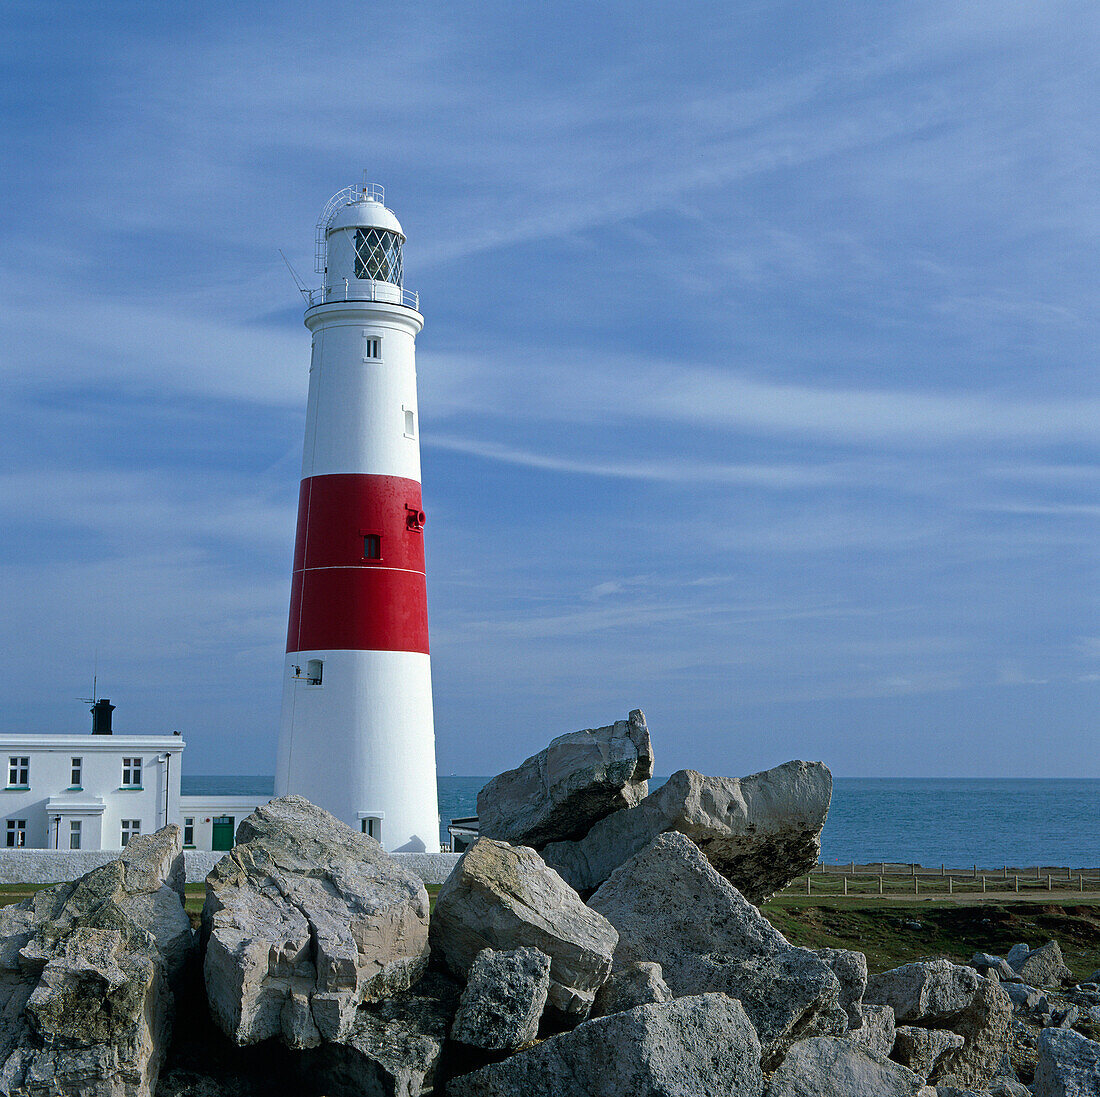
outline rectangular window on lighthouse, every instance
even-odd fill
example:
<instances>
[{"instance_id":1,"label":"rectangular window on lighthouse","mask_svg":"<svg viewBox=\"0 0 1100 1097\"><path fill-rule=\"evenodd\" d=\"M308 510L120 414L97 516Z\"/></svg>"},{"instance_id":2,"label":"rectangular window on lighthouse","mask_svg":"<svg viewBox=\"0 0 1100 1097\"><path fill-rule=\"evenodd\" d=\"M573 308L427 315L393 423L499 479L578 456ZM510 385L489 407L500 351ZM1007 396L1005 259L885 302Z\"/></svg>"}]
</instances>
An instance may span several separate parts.
<instances>
[{"instance_id":1,"label":"rectangular window on lighthouse","mask_svg":"<svg viewBox=\"0 0 1100 1097\"><path fill-rule=\"evenodd\" d=\"M363 344L363 360L382 360L381 338L377 337L364 337Z\"/></svg>"},{"instance_id":2,"label":"rectangular window on lighthouse","mask_svg":"<svg viewBox=\"0 0 1100 1097\"><path fill-rule=\"evenodd\" d=\"M381 560L381 539L379 534L366 534L364 537L364 558L368 560Z\"/></svg>"}]
</instances>

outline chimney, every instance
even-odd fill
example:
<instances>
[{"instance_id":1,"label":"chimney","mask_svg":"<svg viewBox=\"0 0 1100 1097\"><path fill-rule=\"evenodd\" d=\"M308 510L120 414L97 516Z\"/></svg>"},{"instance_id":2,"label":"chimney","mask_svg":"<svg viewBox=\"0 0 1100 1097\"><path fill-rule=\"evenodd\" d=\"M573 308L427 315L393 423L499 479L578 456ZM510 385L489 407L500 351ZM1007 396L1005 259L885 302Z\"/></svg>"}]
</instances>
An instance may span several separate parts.
<instances>
[{"instance_id":1,"label":"chimney","mask_svg":"<svg viewBox=\"0 0 1100 1097\"><path fill-rule=\"evenodd\" d=\"M91 711L93 718L92 735L112 735L112 714L115 707L111 704L109 699L101 698L92 706Z\"/></svg>"}]
</instances>

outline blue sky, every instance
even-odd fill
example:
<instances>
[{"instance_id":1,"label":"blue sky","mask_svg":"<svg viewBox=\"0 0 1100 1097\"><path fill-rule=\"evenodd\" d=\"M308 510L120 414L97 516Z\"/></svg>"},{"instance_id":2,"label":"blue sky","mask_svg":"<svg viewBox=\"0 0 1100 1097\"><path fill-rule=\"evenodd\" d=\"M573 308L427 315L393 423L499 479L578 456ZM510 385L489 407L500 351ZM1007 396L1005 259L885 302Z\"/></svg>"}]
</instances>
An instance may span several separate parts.
<instances>
[{"instance_id":1,"label":"blue sky","mask_svg":"<svg viewBox=\"0 0 1100 1097\"><path fill-rule=\"evenodd\" d=\"M738 775L797 757L826 760L839 775L1100 776L1097 544L1100 398L1096 379L1100 10L1092 3L559 3L551 4L9 3L3 6L0 368L6 409L0 480L1 731L83 730L94 662L120 731L183 731L190 773L272 772L310 343L299 298L276 249L310 272L314 221L328 196L362 175L381 182L408 235L405 284L421 292L426 324L418 350L439 771L495 773L562 732L646 710L664 773L683 766Z\"/></svg>"}]
</instances>

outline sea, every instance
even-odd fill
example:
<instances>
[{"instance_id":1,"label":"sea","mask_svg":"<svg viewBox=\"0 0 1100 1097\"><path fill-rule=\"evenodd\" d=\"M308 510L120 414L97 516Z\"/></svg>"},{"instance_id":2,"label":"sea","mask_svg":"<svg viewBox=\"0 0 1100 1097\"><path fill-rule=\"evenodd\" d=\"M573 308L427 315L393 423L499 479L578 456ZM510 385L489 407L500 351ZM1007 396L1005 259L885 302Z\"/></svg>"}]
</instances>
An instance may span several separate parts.
<instances>
[{"instance_id":1,"label":"sea","mask_svg":"<svg viewBox=\"0 0 1100 1097\"><path fill-rule=\"evenodd\" d=\"M827 863L893 863L964 868L976 865L982 868L1046 866L1100 869L1100 779L850 778L835 778L831 808L822 835L822 860ZM476 814L476 794L490 778L482 776L439 776L438 785L442 842L447 840L446 825L452 819ZM272 795L273 777L183 776L181 792L194 795ZM666 778L654 777L649 788L656 789Z\"/></svg>"}]
</instances>

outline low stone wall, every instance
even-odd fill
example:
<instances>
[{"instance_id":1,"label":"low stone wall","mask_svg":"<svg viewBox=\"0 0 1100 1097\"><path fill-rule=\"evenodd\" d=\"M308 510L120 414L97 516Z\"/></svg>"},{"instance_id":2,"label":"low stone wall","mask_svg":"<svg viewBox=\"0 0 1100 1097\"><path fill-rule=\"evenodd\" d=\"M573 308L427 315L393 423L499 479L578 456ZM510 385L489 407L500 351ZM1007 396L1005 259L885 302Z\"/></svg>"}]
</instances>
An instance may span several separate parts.
<instances>
[{"instance_id":1,"label":"low stone wall","mask_svg":"<svg viewBox=\"0 0 1100 1097\"><path fill-rule=\"evenodd\" d=\"M0 849L0 884L25 883L54 883L72 880L118 857L120 851L64 850L21 848L17 849ZM450 873L461 855L449 853L394 853L393 858L429 885L442 883ZM189 850L184 853L187 882L201 882L225 852L219 851Z\"/></svg>"}]
</instances>

